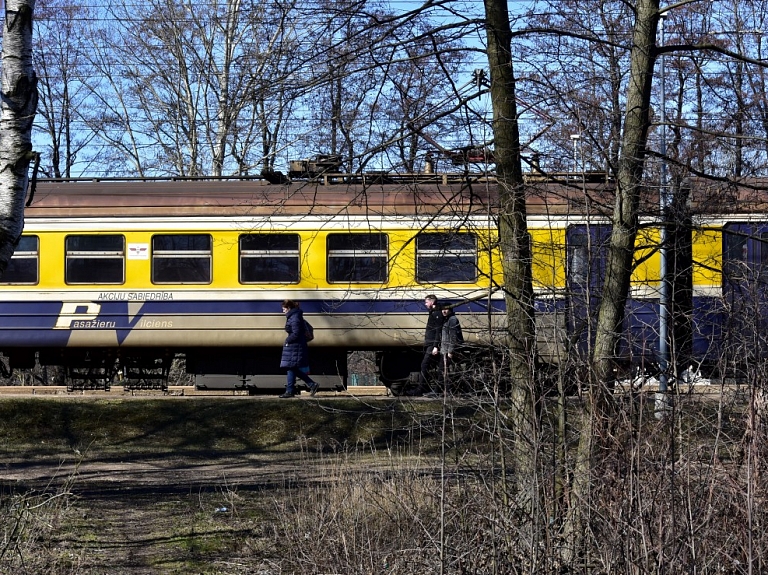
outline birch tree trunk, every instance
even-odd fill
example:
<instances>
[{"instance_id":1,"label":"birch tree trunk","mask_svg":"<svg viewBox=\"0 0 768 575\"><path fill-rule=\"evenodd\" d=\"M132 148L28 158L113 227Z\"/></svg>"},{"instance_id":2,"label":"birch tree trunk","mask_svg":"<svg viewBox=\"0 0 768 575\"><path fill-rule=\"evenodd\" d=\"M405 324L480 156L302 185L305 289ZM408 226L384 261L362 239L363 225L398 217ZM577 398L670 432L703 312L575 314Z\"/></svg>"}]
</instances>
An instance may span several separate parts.
<instances>
[{"instance_id":1,"label":"birch tree trunk","mask_svg":"<svg viewBox=\"0 0 768 575\"><path fill-rule=\"evenodd\" d=\"M5 271L23 230L24 205L27 187L29 164L34 157L31 138L33 122L38 103L37 80L32 63L32 26L35 0L5 0L6 7L3 37L2 66L2 95L0 125L0 276Z\"/></svg>"}]
</instances>

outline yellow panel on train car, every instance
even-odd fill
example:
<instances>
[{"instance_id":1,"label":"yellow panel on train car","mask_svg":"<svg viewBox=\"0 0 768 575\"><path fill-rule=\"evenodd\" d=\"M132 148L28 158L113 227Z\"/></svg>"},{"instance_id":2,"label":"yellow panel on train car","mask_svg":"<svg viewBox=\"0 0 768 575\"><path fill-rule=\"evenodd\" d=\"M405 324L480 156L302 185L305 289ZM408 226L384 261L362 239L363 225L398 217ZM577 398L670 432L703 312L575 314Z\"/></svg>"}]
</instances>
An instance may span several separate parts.
<instances>
[{"instance_id":1,"label":"yellow panel on train car","mask_svg":"<svg viewBox=\"0 0 768 575\"><path fill-rule=\"evenodd\" d=\"M239 269L239 233L226 231L212 231L213 240L212 251L212 265L213 271L211 281L211 286L221 289L231 289L239 287L238 275Z\"/></svg>"},{"instance_id":2,"label":"yellow panel on train car","mask_svg":"<svg viewBox=\"0 0 768 575\"><path fill-rule=\"evenodd\" d=\"M300 265L300 276L298 285L304 288L317 288L321 286L327 286L325 279L325 259L326 247L325 234L316 232L310 232L304 231L299 234L301 260Z\"/></svg>"},{"instance_id":3,"label":"yellow panel on train car","mask_svg":"<svg viewBox=\"0 0 768 575\"><path fill-rule=\"evenodd\" d=\"M39 238L40 253L39 266L39 280L38 287L41 289L59 289L63 286L64 280L64 259L61 254L64 254L64 234L57 232L42 232L37 234Z\"/></svg>"},{"instance_id":4,"label":"yellow panel on train car","mask_svg":"<svg viewBox=\"0 0 768 575\"><path fill-rule=\"evenodd\" d=\"M151 280L150 282L152 257L151 248L151 234L141 230L141 232L130 232L125 234L125 265L126 275L124 285L118 287L133 290L144 290L153 288Z\"/></svg>"},{"instance_id":5,"label":"yellow panel on train car","mask_svg":"<svg viewBox=\"0 0 768 575\"><path fill-rule=\"evenodd\" d=\"M636 236L631 283L633 288L644 287L658 286L661 280L660 265L661 261L659 252L660 242L660 230L657 228L641 228Z\"/></svg>"},{"instance_id":6,"label":"yellow panel on train car","mask_svg":"<svg viewBox=\"0 0 768 575\"><path fill-rule=\"evenodd\" d=\"M471 230L471 233L476 236L477 246L477 260L478 274L474 283L479 284L481 287L503 282L501 265L497 266L495 262L501 262L500 254L498 246L498 234L496 228L488 228L483 226Z\"/></svg>"},{"instance_id":7,"label":"yellow panel on train car","mask_svg":"<svg viewBox=\"0 0 768 575\"><path fill-rule=\"evenodd\" d=\"M566 276L565 264L566 260L566 230L562 228L529 229L532 241L532 274L534 288L542 290L556 290L565 288Z\"/></svg>"},{"instance_id":8,"label":"yellow panel on train car","mask_svg":"<svg viewBox=\"0 0 768 575\"><path fill-rule=\"evenodd\" d=\"M722 285L722 266L723 262L722 245L722 230L713 228L704 228L694 230L692 237L693 277L693 285L695 291L705 290L711 292L720 292Z\"/></svg>"},{"instance_id":9,"label":"yellow panel on train car","mask_svg":"<svg viewBox=\"0 0 768 575\"><path fill-rule=\"evenodd\" d=\"M390 262L389 285L393 286L410 287L416 285L415 270L415 263L416 259L415 244L412 231L399 230L388 233L389 239L389 254Z\"/></svg>"}]
</instances>

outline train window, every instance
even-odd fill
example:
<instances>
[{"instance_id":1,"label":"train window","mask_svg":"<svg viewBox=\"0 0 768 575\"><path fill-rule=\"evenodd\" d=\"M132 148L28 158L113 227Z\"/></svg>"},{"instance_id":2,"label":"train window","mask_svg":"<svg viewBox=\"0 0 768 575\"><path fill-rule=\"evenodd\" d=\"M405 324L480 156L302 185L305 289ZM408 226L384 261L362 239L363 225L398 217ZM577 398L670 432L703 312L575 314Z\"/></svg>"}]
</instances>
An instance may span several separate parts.
<instances>
[{"instance_id":1,"label":"train window","mask_svg":"<svg viewBox=\"0 0 768 575\"><path fill-rule=\"evenodd\" d=\"M566 237L567 257L567 279L569 288L578 291L601 289L604 281L608 247L612 228L607 225L575 225L568 228Z\"/></svg>"},{"instance_id":2,"label":"train window","mask_svg":"<svg viewBox=\"0 0 768 575\"><path fill-rule=\"evenodd\" d=\"M581 233L574 231L570 236L567 247L569 278L571 282L582 287L586 286L589 275L589 244L586 229Z\"/></svg>"},{"instance_id":3,"label":"train window","mask_svg":"<svg viewBox=\"0 0 768 575\"><path fill-rule=\"evenodd\" d=\"M723 265L726 278L734 279L745 278L747 274L749 256L748 245L748 235L751 231L748 226L727 224L725 228L723 238L725 245L724 252L725 260Z\"/></svg>"},{"instance_id":4,"label":"train window","mask_svg":"<svg viewBox=\"0 0 768 575\"><path fill-rule=\"evenodd\" d=\"M82 236L68 236L65 241L66 258L65 281L70 284L124 284L125 239L122 235L84 235Z\"/></svg>"},{"instance_id":5,"label":"train window","mask_svg":"<svg viewBox=\"0 0 768 575\"><path fill-rule=\"evenodd\" d=\"M37 236L22 236L7 267L5 272L0 280L1 284L38 284L39 256L39 241Z\"/></svg>"},{"instance_id":6,"label":"train window","mask_svg":"<svg viewBox=\"0 0 768 575\"><path fill-rule=\"evenodd\" d=\"M240 283L298 283L300 276L300 259L299 252L300 240L298 234L245 234L240 236Z\"/></svg>"},{"instance_id":7,"label":"train window","mask_svg":"<svg viewBox=\"0 0 768 575\"><path fill-rule=\"evenodd\" d=\"M760 234L759 248L760 250L760 265L761 275L765 276L768 271L768 233L764 232Z\"/></svg>"},{"instance_id":8,"label":"train window","mask_svg":"<svg viewBox=\"0 0 768 575\"><path fill-rule=\"evenodd\" d=\"M474 283L477 279L477 242L475 234L469 233L420 233L416 238L417 267L416 272L417 281L424 283Z\"/></svg>"},{"instance_id":9,"label":"train window","mask_svg":"<svg viewBox=\"0 0 768 575\"><path fill-rule=\"evenodd\" d=\"M377 283L387 282L388 272L388 238L386 234L377 233L373 234L355 233L351 234L329 234L327 239L328 271L328 282Z\"/></svg>"},{"instance_id":10,"label":"train window","mask_svg":"<svg viewBox=\"0 0 768 575\"><path fill-rule=\"evenodd\" d=\"M212 250L212 243L211 236L207 234L170 234L168 235L154 235L152 239L152 282L156 284L162 283L177 284L205 284L211 282Z\"/></svg>"}]
</instances>

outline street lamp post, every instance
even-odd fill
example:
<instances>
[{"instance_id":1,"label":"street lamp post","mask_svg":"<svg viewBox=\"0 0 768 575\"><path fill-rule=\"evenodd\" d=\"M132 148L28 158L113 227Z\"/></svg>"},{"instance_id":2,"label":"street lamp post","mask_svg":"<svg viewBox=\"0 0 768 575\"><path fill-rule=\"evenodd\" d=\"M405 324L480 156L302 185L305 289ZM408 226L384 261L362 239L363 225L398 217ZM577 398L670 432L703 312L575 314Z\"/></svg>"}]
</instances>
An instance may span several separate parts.
<instances>
[{"instance_id":1,"label":"street lamp post","mask_svg":"<svg viewBox=\"0 0 768 575\"><path fill-rule=\"evenodd\" d=\"M571 134L570 137L573 143L573 175L577 174L580 172L579 168L577 148L578 148L578 143L581 137L580 134Z\"/></svg>"}]
</instances>

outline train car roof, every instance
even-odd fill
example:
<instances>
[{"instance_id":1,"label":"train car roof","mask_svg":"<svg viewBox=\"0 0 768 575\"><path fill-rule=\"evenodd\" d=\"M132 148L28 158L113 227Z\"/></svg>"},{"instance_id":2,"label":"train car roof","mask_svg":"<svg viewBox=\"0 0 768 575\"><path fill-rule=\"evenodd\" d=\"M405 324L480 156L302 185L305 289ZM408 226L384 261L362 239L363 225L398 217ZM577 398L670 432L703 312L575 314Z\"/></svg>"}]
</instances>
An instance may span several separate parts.
<instances>
[{"instance_id":1,"label":"train car roof","mask_svg":"<svg viewBox=\"0 0 768 575\"><path fill-rule=\"evenodd\" d=\"M438 214L484 214L497 211L499 204L498 184L494 178L463 174L395 177L339 177L277 184L261 179L147 179L39 180L29 192L25 217L190 216L305 215L368 214L403 216ZM595 197L603 197L611 186L603 182L580 182L576 185L566 181L542 183L535 180L527 181L525 190L529 214L580 212L583 208L585 191Z\"/></svg>"},{"instance_id":2,"label":"train car roof","mask_svg":"<svg viewBox=\"0 0 768 575\"><path fill-rule=\"evenodd\" d=\"M273 183L261 178L241 179L145 179L39 180L28 193L27 218L44 217L174 216L358 215L407 216L436 214L447 215L471 215L499 212L499 189L495 178L469 174L416 175L398 177L331 175L313 180ZM576 174L565 174L558 177L527 175L523 184L528 215L598 214L609 215L613 209L614 183L596 175L586 178ZM736 182L689 178L683 184L685 205L695 214L768 212L768 178L751 178ZM648 188L642 197L640 211L646 214L659 214L659 189Z\"/></svg>"},{"instance_id":3,"label":"train car roof","mask_svg":"<svg viewBox=\"0 0 768 575\"><path fill-rule=\"evenodd\" d=\"M731 214L768 213L768 177L743 178L738 180L712 179L698 177L687 180L686 184L690 190L690 206L693 213L700 214Z\"/></svg>"},{"instance_id":4,"label":"train car roof","mask_svg":"<svg viewBox=\"0 0 768 575\"><path fill-rule=\"evenodd\" d=\"M479 180L451 181L420 181L382 182L378 181L328 184L321 181L301 181L284 184L273 184L261 179L227 180L204 179L179 180L85 180L67 181L41 180L30 192L25 217L171 216L323 215L379 213L385 215L403 215L439 213L448 206L463 213L487 212L489 206L495 205L495 186Z\"/></svg>"}]
</instances>

